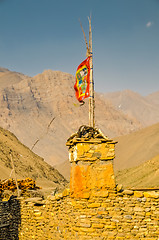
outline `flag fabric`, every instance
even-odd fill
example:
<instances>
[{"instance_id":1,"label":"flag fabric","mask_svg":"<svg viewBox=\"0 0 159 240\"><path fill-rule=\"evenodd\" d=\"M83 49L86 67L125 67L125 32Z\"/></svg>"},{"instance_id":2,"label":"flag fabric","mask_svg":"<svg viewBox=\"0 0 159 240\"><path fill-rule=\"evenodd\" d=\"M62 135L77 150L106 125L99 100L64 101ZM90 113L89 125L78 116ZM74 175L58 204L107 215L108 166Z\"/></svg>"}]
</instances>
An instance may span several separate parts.
<instances>
[{"instance_id":1,"label":"flag fabric","mask_svg":"<svg viewBox=\"0 0 159 240\"><path fill-rule=\"evenodd\" d=\"M86 98L90 96L89 90L90 80L90 57L89 57L83 61L78 67L76 73L76 82L74 86L74 88L76 92L76 98L77 98L79 102L81 102Z\"/></svg>"}]
</instances>

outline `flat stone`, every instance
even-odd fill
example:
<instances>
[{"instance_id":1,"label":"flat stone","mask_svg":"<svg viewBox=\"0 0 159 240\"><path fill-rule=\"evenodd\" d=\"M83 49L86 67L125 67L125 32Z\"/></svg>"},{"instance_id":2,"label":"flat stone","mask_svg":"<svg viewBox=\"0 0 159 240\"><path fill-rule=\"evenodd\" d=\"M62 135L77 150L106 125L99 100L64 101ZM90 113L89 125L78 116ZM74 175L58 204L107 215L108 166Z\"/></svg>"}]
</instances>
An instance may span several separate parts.
<instances>
[{"instance_id":1,"label":"flat stone","mask_svg":"<svg viewBox=\"0 0 159 240\"><path fill-rule=\"evenodd\" d=\"M151 210L151 208L145 208L145 212L150 212Z\"/></svg>"},{"instance_id":2,"label":"flat stone","mask_svg":"<svg viewBox=\"0 0 159 240\"><path fill-rule=\"evenodd\" d=\"M130 220L132 219L132 216L130 215L125 215L124 218Z\"/></svg>"},{"instance_id":3,"label":"flat stone","mask_svg":"<svg viewBox=\"0 0 159 240\"><path fill-rule=\"evenodd\" d=\"M146 202L147 198L146 200L146 197L143 197L142 200L142 202Z\"/></svg>"},{"instance_id":4,"label":"flat stone","mask_svg":"<svg viewBox=\"0 0 159 240\"><path fill-rule=\"evenodd\" d=\"M103 216L101 215L97 215L96 218L103 219Z\"/></svg>"},{"instance_id":5,"label":"flat stone","mask_svg":"<svg viewBox=\"0 0 159 240\"><path fill-rule=\"evenodd\" d=\"M38 216L40 217L36 217L36 220L43 220L45 218L42 216Z\"/></svg>"},{"instance_id":6,"label":"flat stone","mask_svg":"<svg viewBox=\"0 0 159 240\"><path fill-rule=\"evenodd\" d=\"M90 195L90 193L88 192L84 192L81 194L81 198L88 199L89 199Z\"/></svg>"},{"instance_id":7,"label":"flat stone","mask_svg":"<svg viewBox=\"0 0 159 240\"><path fill-rule=\"evenodd\" d=\"M127 189L123 191L123 194L129 195L133 195L135 193L131 190L127 190Z\"/></svg>"},{"instance_id":8,"label":"flat stone","mask_svg":"<svg viewBox=\"0 0 159 240\"><path fill-rule=\"evenodd\" d=\"M37 197L33 198L28 198L23 201L27 202L31 202L35 203L41 201L42 201L44 200L40 197Z\"/></svg>"},{"instance_id":9,"label":"flat stone","mask_svg":"<svg viewBox=\"0 0 159 240\"><path fill-rule=\"evenodd\" d=\"M134 211L137 212L144 212L144 209L140 207L134 207Z\"/></svg>"},{"instance_id":10,"label":"flat stone","mask_svg":"<svg viewBox=\"0 0 159 240\"><path fill-rule=\"evenodd\" d=\"M89 228L91 227L91 224L89 223L80 223L80 227Z\"/></svg>"},{"instance_id":11,"label":"flat stone","mask_svg":"<svg viewBox=\"0 0 159 240\"><path fill-rule=\"evenodd\" d=\"M117 227L114 225L105 225L105 228L108 229L115 229Z\"/></svg>"},{"instance_id":12,"label":"flat stone","mask_svg":"<svg viewBox=\"0 0 159 240\"><path fill-rule=\"evenodd\" d=\"M53 201L57 200L56 199L56 197L54 196L48 196L48 200L49 199Z\"/></svg>"},{"instance_id":13,"label":"flat stone","mask_svg":"<svg viewBox=\"0 0 159 240\"><path fill-rule=\"evenodd\" d=\"M40 212L36 212L35 211L34 216L39 217L43 214Z\"/></svg>"},{"instance_id":14,"label":"flat stone","mask_svg":"<svg viewBox=\"0 0 159 240\"><path fill-rule=\"evenodd\" d=\"M138 198L142 198L144 196L143 193L144 192L138 191L134 191L134 196Z\"/></svg>"},{"instance_id":15,"label":"flat stone","mask_svg":"<svg viewBox=\"0 0 159 240\"><path fill-rule=\"evenodd\" d=\"M122 184L118 184L117 187L117 192L119 192L123 191L123 185Z\"/></svg>"},{"instance_id":16,"label":"flat stone","mask_svg":"<svg viewBox=\"0 0 159 240\"><path fill-rule=\"evenodd\" d=\"M104 226L103 224L93 223L92 226L94 228L102 229Z\"/></svg>"},{"instance_id":17,"label":"flat stone","mask_svg":"<svg viewBox=\"0 0 159 240\"><path fill-rule=\"evenodd\" d=\"M56 201L57 200L58 200L62 198L63 198L63 194L62 193L59 193L55 194Z\"/></svg>"},{"instance_id":18,"label":"flat stone","mask_svg":"<svg viewBox=\"0 0 159 240\"><path fill-rule=\"evenodd\" d=\"M113 219L110 221L117 223L119 223L119 220L117 219Z\"/></svg>"},{"instance_id":19,"label":"flat stone","mask_svg":"<svg viewBox=\"0 0 159 240\"><path fill-rule=\"evenodd\" d=\"M142 199L141 198L137 198L138 203L139 202L142 202Z\"/></svg>"},{"instance_id":20,"label":"flat stone","mask_svg":"<svg viewBox=\"0 0 159 240\"><path fill-rule=\"evenodd\" d=\"M108 216L104 216L105 219L111 219L113 217L106 215Z\"/></svg>"},{"instance_id":21,"label":"flat stone","mask_svg":"<svg viewBox=\"0 0 159 240\"><path fill-rule=\"evenodd\" d=\"M82 227L78 230L85 232L90 232L90 233L95 231L95 229L91 228L82 228Z\"/></svg>"},{"instance_id":22,"label":"flat stone","mask_svg":"<svg viewBox=\"0 0 159 240\"><path fill-rule=\"evenodd\" d=\"M79 218L83 219L87 217L86 215L80 215Z\"/></svg>"},{"instance_id":23,"label":"flat stone","mask_svg":"<svg viewBox=\"0 0 159 240\"><path fill-rule=\"evenodd\" d=\"M149 198L155 198L155 199L159 198L159 193L155 192L144 192L144 197Z\"/></svg>"},{"instance_id":24,"label":"flat stone","mask_svg":"<svg viewBox=\"0 0 159 240\"><path fill-rule=\"evenodd\" d=\"M108 197L109 193L110 192L102 190L100 191L93 191L92 194L93 197L104 197L102 198L107 197Z\"/></svg>"},{"instance_id":25,"label":"flat stone","mask_svg":"<svg viewBox=\"0 0 159 240\"><path fill-rule=\"evenodd\" d=\"M88 205L88 208L97 208L101 206L100 203L92 203Z\"/></svg>"}]
</instances>

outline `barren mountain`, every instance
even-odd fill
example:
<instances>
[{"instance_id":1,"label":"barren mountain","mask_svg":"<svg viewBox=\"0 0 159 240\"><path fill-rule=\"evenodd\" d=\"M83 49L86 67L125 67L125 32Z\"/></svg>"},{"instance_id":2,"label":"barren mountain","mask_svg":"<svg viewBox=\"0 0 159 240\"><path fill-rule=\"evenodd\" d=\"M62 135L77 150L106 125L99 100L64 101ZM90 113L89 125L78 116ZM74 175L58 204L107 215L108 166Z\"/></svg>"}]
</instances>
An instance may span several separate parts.
<instances>
[{"instance_id":1,"label":"barren mountain","mask_svg":"<svg viewBox=\"0 0 159 240\"><path fill-rule=\"evenodd\" d=\"M159 114L157 102L159 105L159 92L150 95L146 97L144 97L137 93L133 92L129 90L124 90L124 91L102 94L103 100L104 98L107 102L109 100L116 108L117 109L124 113L128 116L133 117L139 121L143 127L149 126L158 122L159 122Z\"/></svg>"},{"instance_id":2,"label":"barren mountain","mask_svg":"<svg viewBox=\"0 0 159 240\"><path fill-rule=\"evenodd\" d=\"M6 87L11 86L12 84L20 82L22 80L28 76L25 75L20 73L14 72L12 72L5 68L1 68L0 66L0 89L2 89Z\"/></svg>"},{"instance_id":3,"label":"barren mountain","mask_svg":"<svg viewBox=\"0 0 159 240\"><path fill-rule=\"evenodd\" d=\"M116 143L116 154L115 165L114 163L115 170L120 170L129 168L137 166L143 163L148 160L152 159L154 157L159 154L159 123L158 123L148 127L135 132L128 135L122 136L114 139L118 141L117 145Z\"/></svg>"},{"instance_id":4,"label":"barren mountain","mask_svg":"<svg viewBox=\"0 0 159 240\"><path fill-rule=\"evenodd\" d=\"M58 169L69 179L69 173L68 152L65 143L67 139L72 133L77 131L82 124L88 125L88 98L82 107L75 98L73 86L74 84L74 77L69 74L56 71L48 70L31 78L15 72L11 72L6 69L0 68L0 126L10 130L25 144L36 153L45 158L46 161L52 165L56 164ZM100 128L104 134L111 138L116 136L128 134L114 140L119 140L116 148L115 171L133 167L143 164L148 160L151 159L159 154L159 140L158 136L159 128L159 124L134 132L142 126L148 125L152 122L158 121L157 104L157 93L144 97L130 91L125 91L112 95L107 95L96 93L95 99L96 107L95 111L96 115L96 127ZM2 172L6 172L7 177L10 171L2 162L1 167ZM24 166L21 161L17 166ZM24 171L20 168L18 174ZM18 151L15 156L18 156Z\"/></svg>"},{"instance_id":5,"label":"barren mountain","mask_svg":"<svg viewBox=\"0 0 159 240\"><path fill-rule=\"evenodd\" d=\"M116 181L118 184L122 184L124 187L125 188L133 188L131 187L140 188L146 188L151 187L149 188L159 187L159 155L157 155L157 156L146 162L136 167L131 168L122 170L116 173Z\"/></svg>"},{"instance_id":6,"label":"barren mountain","mask_svg":"<svg viewBox=\"0 0 159 240\"><path fill-rule=\"evenodd\" d=\"M19 73L14 73L7 71L3 72L4 75L0 84L0 106L1 110L0 117L0 126L13 132L18 138L22 142L52 165L62 162L68 158L68 152L65 144L68 137L74 132L78 130L79 126L88 124L88 98L82 107L75 98L74 87L74 76L70 75L70 74L57 71L48 70L34 77L23 77L19 79ZM110 102L102 99L99 94L96 94L96 126L101 129L104 133L110 137L126 134L140 128L141 126L139 122L134 118L127 116L120 111L115 109ZM14 76L17 74L17 80L11 81L9 76L13 74Z\"/></svg>"},{"instance_id":7,"label":"barren mountain","mask_svg":"<svg viewBox=\"0 0 159 240\"><path fill-rule=\"evenodd\" d=\"M158 91L156 92L155 92L151 94L150 94L147 96L146 97L147 100L150 101L152 101L150 102L157 106L159 106L159 91Z\"/></svg>"},{"instance_id":8,"label":"barren mountain","mask_svg":"<svg viewBox=\"0 0 159 240\"><path fill-rule=\"evenodd\" d=\"M10 177L12 168L11 161L11 155L14 162L16 173L18 178L22 179L27 177L31 177L32 178L41 186L46 186L62 188L67 183L66 181L60 173L55 169L46 163L42 158L38 156L28 149L25 145L21 144L17 138L10 132L1 128L0 129L0 179L7 179Z\"/></svg>"}]
</instances>

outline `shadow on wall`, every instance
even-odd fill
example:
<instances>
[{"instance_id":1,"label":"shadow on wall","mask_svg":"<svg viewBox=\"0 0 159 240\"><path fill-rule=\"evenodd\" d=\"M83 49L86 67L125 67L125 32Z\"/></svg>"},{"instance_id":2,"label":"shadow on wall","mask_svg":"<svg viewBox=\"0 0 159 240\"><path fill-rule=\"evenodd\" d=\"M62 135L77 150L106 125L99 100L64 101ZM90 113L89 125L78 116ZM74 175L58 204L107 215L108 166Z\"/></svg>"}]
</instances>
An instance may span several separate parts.
<instances>
[{"instance_id":1,"label":"shadow on wall","mask_svg":"<svg viewBox=\"0 0 159 240\"><path fill-rule=\"evenodd\" d=\"M9 200L7 201L1 201L0 199L0 240L18 240L19 238L19 232L18 230L21 223L21 212L20 203L18 199L14 196L11 196Z\"/></svg>"}]
</instances>

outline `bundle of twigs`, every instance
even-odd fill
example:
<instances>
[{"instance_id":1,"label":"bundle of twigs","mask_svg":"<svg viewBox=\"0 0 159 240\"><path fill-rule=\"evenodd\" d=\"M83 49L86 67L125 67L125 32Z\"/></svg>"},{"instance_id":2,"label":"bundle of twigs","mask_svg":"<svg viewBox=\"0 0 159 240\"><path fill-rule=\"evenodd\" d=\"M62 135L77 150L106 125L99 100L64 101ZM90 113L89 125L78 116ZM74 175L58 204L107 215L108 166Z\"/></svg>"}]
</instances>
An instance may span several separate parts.
<instances>
[{"instance_id":1,"label":"bundle of twigs","mask_svg":"<svg viewBox=\"0 0 159 240\"><path fill-rule=\"evenodd\" d=\"M23 190L21 191L32 190L39 189L39 188L36 184L34 180L30 178L28 178L21 180L17 180L19 189ZM5 180L0 180L0 193L4 191L5 190L9 190L13 192L17 190L16 183L14 179L9 179Z\"/></svg>"}]
</instances>

